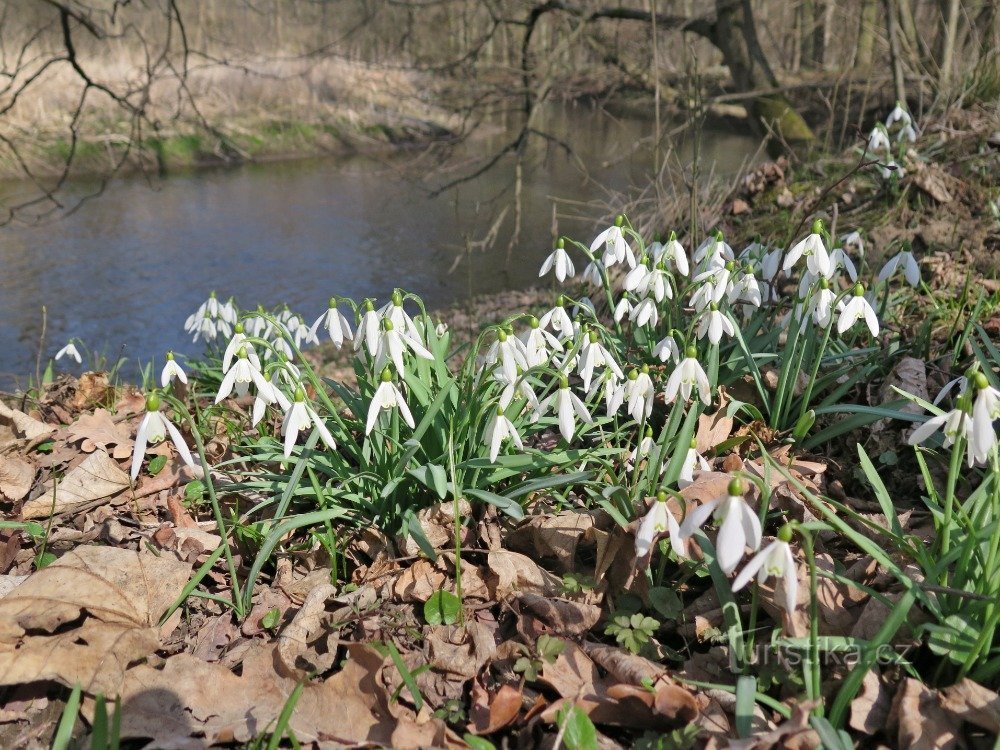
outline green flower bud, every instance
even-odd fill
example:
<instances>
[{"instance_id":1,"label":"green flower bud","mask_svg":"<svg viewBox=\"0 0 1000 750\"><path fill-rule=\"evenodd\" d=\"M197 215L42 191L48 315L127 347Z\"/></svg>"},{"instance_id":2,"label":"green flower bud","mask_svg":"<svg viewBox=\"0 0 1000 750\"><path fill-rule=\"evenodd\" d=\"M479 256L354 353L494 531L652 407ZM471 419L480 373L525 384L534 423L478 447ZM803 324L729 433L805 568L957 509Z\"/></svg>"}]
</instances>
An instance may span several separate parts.
<instances>
[{"instance_id":1,"label":"green flower bud","mask_svg":"<svg viewBox=\"0 0 1000 750\"><path fill-rule=\"evenodd\" d=\"M238 322L234 327L234 333L241 334L245 333L245 329L242 323Z\"/></svg>"},{"instance_id":2,"label":"green flower bud","mask_svg":"<svg viewBox=\"0 0 1000 750\"><path fill-rule=\"evenodd\" d=\"M787 543L791 541L793 534L793 525L790 523L786 523L780 527L777 533L777 538L781 541Z\"/></svg>"},{"instance_id":3,"label":"green flower bud","mask_svg":"<svg viewBox=\"0 0 1000 750\"><path fill-rule=\"evenodd\" d=\"M557 241L556 245L557 249L565 249L565 239L561 237L557 240Z\"/></svg>"},{"instance_id":4,"label":"green flower bud","mask_svg":"<svg viewBox=\"0 0 1000 750\"><path fill-rule=\"evenodd\" d=\"M733 477L730 481L727 488L728 495L733 496L742 496L744 491L743 481L737 477Z\"/></svg>"},{"instance_id":5,"label":"green flower bud","mask_svg":"<svg viewBox=\"0 0 1000 750\"><path fill-rule=\"evenodd\" d=\"M306 398L305 391L300 387L298 387L295 392L294 397L294 402L304 402Z\"/></svg>"},{"instance_id":6,"label":"green flower bud","mask_svg":"<svg viewBox=\"0 0 1000 750\"><path fill-rule=\"evenodd\" d=\"M817 219L813 222L811 230L813 234L822 234L824 225L822 219Z\"/></svg>"},{"instance_id":7,"label":"green flower bud","mask_svg":"<svg viewBox=\"0 0 1000 750\"><path fill-rule=\"evenodd\" d=\"M621 228L624 224L624 216L620 214L615 217L614 226Z\"/></svg>"},{"instance_id":8,"label":"green flower bud","mask_svg":"<svg viewBox=\"0 0 1000 750\"><path fill-rule=\"evenodd\" d=\"M380 377L381 382L385 383L387 382L391 382L392 376L389 366L385 366L382 371Z\"/></svg>"},{"instance_id":9,"label":"green flower bud","mask_svg":"<svg viewBox=\"0 0 1000 750\"><path fill-rule=\"evenodd\" d=\"M146 412L152 412L159 411L161 404L161 399L156 391L152 391L147 395L146 402Z\"/></svg>"},{"instance_id":10,"label":"green flower bud","mask_svg":"<svg viewBox=\"0 0 1000 750\"><path fill-rule=\"evenodd\" d=\"M697 357L697 351L696 347L692 345L693 346L688 346L685 350L685 357L693 359Z\"/></svg>"},{"instance_id":11,"label":"green flower bud","mask_svg":"<svg viewBox=\"0 0 1000 750\"><path fill-rule=\"evenodd\" d=\"M659 490L656 495L657 502L667 502L668 498L668 493L663 490Z\"/></svg>"}]
</instances>

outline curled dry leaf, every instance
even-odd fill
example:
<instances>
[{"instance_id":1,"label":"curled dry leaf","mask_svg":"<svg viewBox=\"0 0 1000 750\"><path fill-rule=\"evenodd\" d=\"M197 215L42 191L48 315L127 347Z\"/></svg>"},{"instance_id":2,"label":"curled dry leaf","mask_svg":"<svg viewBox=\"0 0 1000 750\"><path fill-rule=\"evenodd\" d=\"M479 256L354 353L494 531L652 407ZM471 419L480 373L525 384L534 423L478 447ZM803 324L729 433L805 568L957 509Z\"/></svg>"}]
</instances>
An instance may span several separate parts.
<instances>
[{"instance_id":1,"label":"curled dry leaf","mask_svg":"<svg viewBox=\"0 0 1000 750\"><path fill-rule=\"evenodd\" d=\"M896 726L899 746L916 750L944 750L958 746L958 724L941 706L939 693L929 688L917 679L907 677L899 686L892 707L888 722L889 726Z\"/></svg>"},{"instance_id":2,"label":"curled dry leaf","mask_svg":"<svg viewBox=\"0 0 1000 750\"><path fill-rule=\"evenodd\" d=\"M943 689L941 704L943 709L955 718L975 725L1000 736L1000 695L964 677L961 682Z\"/></svg>"},{"instance_id":3,"label":"curled dry leaf","mask_svg":"<svg viewBox=\"0 0 1000 750\"><path fill-rule=\"evenodd\" d=\"M57 427L40 421L20 411L9 407L0 400L0 453L12 447L30 443L43 438L55 431Z\"/></svg>"},{"instance_id":4,"label":"curled dry leaf","mask_svg":"<svg viewBox=\"0 0 1000 750\"><path fill-rule=\"evenodd\" d=\"M129 486L129 477L112 458L102 450L97 449L80 464L68 472L64 478L41 496L25 503L22 509L22 516L26 519L42 518L61 513L76 506L113 496Z\"/></svg>"},{"instance_id":5,"label":"curled dry leaf","mask_svg":"<svg viewBox=\"0 0 1000 750\"><path fill-rule=\"evenodd\" d=\"M553 574L543 569L533 560L527 556L505 550L495 550L488 553L487 564L489 571L487 582L496 600L504 599L516 592L534 593L544 596L556 596L562 592L562 581Z\"/></svg>"},{"instance_id":6,"label":"curled dry leaf","mask_svg":"<svg viewBox=\"0 0 1000 750\"><path fill-rule=\"evenodd\" d=\"M860 692L851 703L849 725L855 730L869 735L873 735L885 728L892 704L892 695L890 689L875 670L869 670L865 675Z\"/></svg>"},{"instance_id":7,"label":"curled dry leaf","mask_svg":"<svg viewBox=\"0 0 1000 750\"><path fill-rule=\"evenodd\" d=\"M0 601L0 684L11 685L51 679L70 687L79 682L88 693L115 694L119 689L127 666L160 646L158 618L180 593L190 573L190 566L168 557L158 557L110 547L79 547L32 575Z\"/></svg>"},{"instance_id":8,"label":"curled dry leaf","mask_svg":"<svg viewBox=\"0 0 1000 750\"><path fill-rule=\"evenodd\" d=\"M520 691L510 685L504 684L492 695L476 681L472 687L472 703L470 711L471 721L467 728L472 733L478 735L486 735L491 734L505 727L516 719L523 706L523 697Z\"/></svg>"},{"instance_id":9,"label":"curled dry leaf","mask_svg":"<svg viewBox=\"0 0 1000 750\"><path fill-rule=\"evenodd\" d=\"M560 570L568 571L573 569L578 545L584 540L588 531L595 526L595 518L591 513L568 510L552 515L534 516L512 532L505 541L505 545L510 549L532 555L538 558L555 558Z\"/></svg>"},{"instance_id":10,"label":"curled dry leaf","mask_svg":"<svg viewBox=\"0 0 1000 750\"><path fill-rule=\"evenodd\" d=\"M707 453L728 439L733 431L734 420L726 414L729 399L723 390L717 411L710 414L701 414L698 419L696 436L697 450L701 453Z\"/></svg>"},{"instance_id":11,"label":"curled dry leaf","mask_svg":"<svg viewBox=\"0 0 1000 750\"><path fill-rule=\"evenodd\" d=\"M15 456L8 456L0 460L0 498L12 502L18 502L27 495L33 483L35 474L35 467L25 459Z\"/></svg>"},{"instance_id":12,"label":"curled dry leaf","mask_svg":"<svg viewBox=\"0 0 1000 750\"><path fill-rule=\"evenodd\" d=\"M586 633L601 619L601 608L591 604L544 596L531 593L523 593L517 598L522 610L542 620L554 633L565 636L577 636Z\"/></svg>"},{"instance_id":13,"label":"curled dry leaf","mask_svg":"<svg viewBox=\"0 0 1000 750\"><path fill-rule=\"evenodd\" d=\"M131 456L134 444L130 428L123 422L115 422L110 413L104 409L98 409L91 414L85 414L66 429L66 442L70 444L80 442L80 450L89 454L99 447L112 454L115 459L121 460Z\"/></svg>"},{"instance_id":14,"label":"curled dry leaf","mask_svg":"<svg viewBox=\"0 0 1000 750\"><path fill-rule=\"evenodd\" d=\"M336 588L328 582L318 586L311 591L292 620L280 633L276 647L277 665L283 669L286 676L303 678L316 671L316 665L311 662L306 654L309 642L319 632L326 617L325 606L328 600L336 595Z\"/></svg>"}]
</instances>

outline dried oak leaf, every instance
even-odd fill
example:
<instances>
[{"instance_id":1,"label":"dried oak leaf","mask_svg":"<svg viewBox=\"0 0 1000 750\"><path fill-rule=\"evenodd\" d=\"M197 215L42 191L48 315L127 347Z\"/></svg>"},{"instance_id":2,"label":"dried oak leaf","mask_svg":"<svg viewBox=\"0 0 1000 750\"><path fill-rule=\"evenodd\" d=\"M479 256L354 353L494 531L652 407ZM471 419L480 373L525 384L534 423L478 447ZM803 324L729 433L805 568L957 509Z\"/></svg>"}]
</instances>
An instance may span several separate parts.
<instances>
[{"instance_id":1,"label":"dried oak leaf","mask_svg":"<svg viewBox=\"0 0 1000 750\"><path fill-rule=\"evenodd\" d=\"M99 447L105 449L116 459L122 460L131 456L134 442L127 424L123 422L116 423L106 409L98 409L91 414L85 414L66 429L66 441L71 444L79 442L81 450L89 454Z\"/></svg>"},{"instance_id":2,"label":"dried oak leaf","mask_svg":"<svg viewBox=\"0 0 1000 750\"><path fill-rule=\"evenodd\" d=\"M939 693L916 679L907 677L900 685L896 694L887 725L898 727L898 746L916 750L945 750L959 746L958 724L941 706Z\"/></svg>"},{"instance_id":3,"label":"dried oak leaf","mask_svg":"<svg viewBox=\"0 0 1000 750\"><path fill-rule=\"evenodd\" d=\"M558 596L562 591L562 580L540 567L536 562L527 556L505 550L496 550L489 552L487 559L488 574L487 583L497 600L503 599L516 592L526 592L539 594L545 596Z\"/></svg>"},{"instance_id":4,"label":"dried oak leaf","mask_svg":"<svg viewBox=\"0 0 1000 750\"><path fill-rule=\"evenodd\" d=\"M943 689L941 704L943 709L955 718L975 725L995 734L1000 734L1000 695L964 677L961 682Z\"/></svg>"},{"instance_id":5,"label":"dried oak leaf","mask_svg":"<svg viewBox=\"0 0 1000 750\"><path fill-rule=\"evenodd\" d=\"M111 457L101 449L97 449L80 464L68 472L64 478L45 493L25 503L22 509L22 516L26 519L41 518L60 513L75 506L110 497L130 486L129 477Z\"/></svg>"},{"instance_id":6,"label":"dried oak leaf","mask_svg":"<svg viewBox=\"0 0 1000 750\"><path fill-rule=\"evenodd\" d=\"M79 682L88 693L117 694L128 665L160 647L158 618L180 593L190 573L190 566L168 557L161 558L118 548L80 546L32 575L0 601L0 684L11 685L51 679L70 687Z\"/></svg>"},{"instance_id":7,"label":"dried oak leaf","mask_svg":"<svg viewBox=\"0 0 1000 750\"><path fill-rule=\"evenodd\" d=\"M57 427L38 420L20 411L9 407L0 400L0 452L4 451L11 447L33 442L50 434L55 431Z\"/></svg>"},{"instance_id":8,"label":"dried oak leaf","mask_svg":"<svg viewBox=\"0 0 1000 750\"><path fill-rule=\"evenodd\" d=\"M891 708L892 700L891 692L888 686L881 678L878 672L870 669L865 675L860 692L851 702L849 723L851 728L869 735L873 735L884 729Z\"/></svg>"},{"instance_id":9,"label":"dried oak leaf","mask_svg":"<svg viewBox=\"0 0 1000 750\"><path fill-rule=\"evenodd\" d=\"M517 599L523 613L529 613L540 620L554 632L563 636L577 636L586 633L601 619L601 607L586 603L530 593L523 593Z\"/></svg>"},{"instance_id":10,"label":"dried oak leaf","mask_svg":"<svg viewBox=\"0 0 1000 750\"><path fill-rule=\"evenodd\" d=\"M478 735L490 735L508 725L516 719L522 708L524 700L520 691L511 685L503 684L493 696L475 680L472 686L472 703L469 714L471 721L467 728L469 732Z\"/></svg>"},{"instance_id":11,"label":"dried oak leaf","mask_svg":"<svg viewBox=\"0 0 1000 750\"><path fill-rule=\"evenodd\" d=\"M506 546L512 550L534 555L539 558L555 558L561 571L573 570L578 545L583 541L589 530L595 526L595 516L590 513L570 510L551 515L534 516L521 525L507 537Z\"/></svg>"}]
</instances>

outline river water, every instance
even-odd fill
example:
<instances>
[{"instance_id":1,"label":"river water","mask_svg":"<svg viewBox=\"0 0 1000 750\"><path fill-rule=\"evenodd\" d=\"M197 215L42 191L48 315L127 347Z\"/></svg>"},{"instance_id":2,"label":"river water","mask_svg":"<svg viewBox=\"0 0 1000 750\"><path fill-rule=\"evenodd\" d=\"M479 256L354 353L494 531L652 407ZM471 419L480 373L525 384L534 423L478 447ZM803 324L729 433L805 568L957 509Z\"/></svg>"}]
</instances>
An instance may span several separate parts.
<instances>
[{"instance_id":1,"label":"river water","mask_svg":"<svg viewBox=\"0 0 1000 750\"><path fill-rule=\"evenodd\" d=\"M587 168L589 180L559 147L536 148L523 163L520 242L507 248L515 212L509 207L492 247L468 252L466 240L481 240L512 196L515 162L510 156L484 175L432 198L429 191L466 167L504 139L504 134L462 146L452 162L454 173L429 172L432 159L412 151L387 157L351 156L192 171L153 182L141 177L121 178L71 216L46 224L0 228L0 388L24 383L34 370L42 326L42 305L48 312L42 363L74 336L92 351L130 359L122 375L136 380L138 364L161 358L166 349L194 355L202 349L181 330L185 319L213 289L245 308L286 304L312 322L325 308L330 295L385 298L395 286L419 293L430 307L445 305L471 295L530 286L551 247L554 203L561 233L589 242L613 192L632 193L648 181L651 165L650 148L636 146L653 133L652 119L631 113L619 116L585 107L566 107L551 112L547 128L566 139ZM757 153L758 140L746 133L714 126L701 133L702 169L731 175ZM691 158L689 141L673 142L675 158L682 166ZM2 192L9 196L18 188L7 185Z\"/></svg>"}]
</instances>

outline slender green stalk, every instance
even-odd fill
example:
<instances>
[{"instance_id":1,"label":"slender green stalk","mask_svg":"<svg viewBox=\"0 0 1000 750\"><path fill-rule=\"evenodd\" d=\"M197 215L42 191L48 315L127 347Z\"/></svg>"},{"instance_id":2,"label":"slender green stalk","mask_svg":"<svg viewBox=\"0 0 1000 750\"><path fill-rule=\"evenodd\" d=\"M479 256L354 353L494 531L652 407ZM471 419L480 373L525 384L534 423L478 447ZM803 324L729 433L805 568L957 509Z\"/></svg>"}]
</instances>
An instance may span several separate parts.
<instances>
[{"instance_id":1,"label":"slender green stalk","mask_svg":"<svg viewBox=\"0 0 1000 750\"><path fill-rule=\"evenodd\" d=\"M955 498L955 493L961 462L965 449L965 439L963 435L958 434L952 447L952 454L950 460L945 493L941 535L939 541L939 557L946 557L950 548ZM948 572L945 568L941 573L939 581L941 585L948 586Z\"/></svg>"},{"instance_id":2,"label":"slender green stalk","mask_svg":"<svg viewBox=\"0 0 1000 750\"><path fill-rule=\"evenodd\" d=\"M817 716L823 716L823 707L821 699L821 673L819 653L819 612L817 591L818 587L818 580L814 546L812 533L800 526L798 530L803 541L803 546L809 571L810 588L809 647L809 679L807 683L807 690L809 699L818 702L813 712Z\"/></svg>"}]
</instances>

